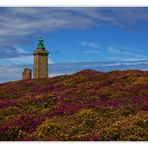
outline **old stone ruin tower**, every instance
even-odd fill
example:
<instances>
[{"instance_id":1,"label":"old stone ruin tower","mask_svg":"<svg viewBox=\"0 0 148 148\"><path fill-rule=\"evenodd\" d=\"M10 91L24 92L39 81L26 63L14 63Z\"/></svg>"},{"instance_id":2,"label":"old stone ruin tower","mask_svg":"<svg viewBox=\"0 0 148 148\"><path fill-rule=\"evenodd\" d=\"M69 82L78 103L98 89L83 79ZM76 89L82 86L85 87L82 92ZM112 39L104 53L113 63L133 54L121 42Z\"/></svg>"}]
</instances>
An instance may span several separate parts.
<instances>
[{"instance_id":1,"label":"old stone ruin tower","mask_svg":"<svg viewBox=\"0 0 148 148\"><path fill-rule=\"evenodd\" d=\"M45 50L44 43L43 39L41 38L39 38L38 41L38 45L36 50L34 50L33 54L34 58L33 73L33 78L36 79L44 78L48 78L48 54L49 54L47 50ZM23 81L24 80L29 79L32 79L31 69L25 68L22 74Z\"/></svg>"},{"instance_id":2,"label":"old stone ruin tower","mask_svg":"<svg viewBox=\"0 0 148 148\"><path fill-rule=\"evenodd\" d=\"M28 80L32 78L32 73L31 69L25 68L22 74L22 79L24 80Z\"/></svg>"}]
</instances>

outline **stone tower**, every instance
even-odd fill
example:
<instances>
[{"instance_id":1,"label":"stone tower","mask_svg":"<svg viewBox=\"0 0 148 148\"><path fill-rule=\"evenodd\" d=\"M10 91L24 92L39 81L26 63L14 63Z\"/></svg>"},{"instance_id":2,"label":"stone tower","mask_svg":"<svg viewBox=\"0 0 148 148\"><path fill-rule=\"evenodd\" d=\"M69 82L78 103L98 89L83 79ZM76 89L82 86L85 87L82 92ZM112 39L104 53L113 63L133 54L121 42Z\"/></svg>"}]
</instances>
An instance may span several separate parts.
<instances>
[{"instance_id":1,"label":"stone tower","mask_svg":"<svg viewBox=\"0 0 148 148\"><path fill-rule=\"evenodd\" d=\"M31 69L25 68L22 74L22 79L24 80L28 80L32 79L32 73Z\"/></svg>"},{"instance_id":2,"label":"stone tower","mask_svg":"<svg viewBox=\"0 0 148 148\"><path fill-rule=\"evenodd\" d=\"M48 78L48 54L49 54L47 50L45 50L43 40L44 39L40 38L39 37L38 44L36 51L35 49L33 53L34 57L34 79L44 78Z\"/></svg>"}]
</instances>

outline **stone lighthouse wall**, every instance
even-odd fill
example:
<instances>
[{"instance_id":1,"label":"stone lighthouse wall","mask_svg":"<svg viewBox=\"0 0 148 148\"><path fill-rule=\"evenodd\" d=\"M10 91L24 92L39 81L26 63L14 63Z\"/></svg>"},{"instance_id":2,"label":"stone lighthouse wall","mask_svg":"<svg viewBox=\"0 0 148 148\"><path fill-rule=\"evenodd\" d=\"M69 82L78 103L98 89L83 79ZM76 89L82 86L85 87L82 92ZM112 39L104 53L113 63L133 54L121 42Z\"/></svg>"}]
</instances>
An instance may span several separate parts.
<instances>
[{"instance_id":1,"label":"stone lighthouse wall","mask_svg":"<svg viewBox=\"0 0 148 148\"><path fill-rule=\"evenodd\" d=\"M44 78L48 78L48 53L47 51L43 51L35 50L33 54L34 54L34 79Z\"/></svg>"}]
</instances>

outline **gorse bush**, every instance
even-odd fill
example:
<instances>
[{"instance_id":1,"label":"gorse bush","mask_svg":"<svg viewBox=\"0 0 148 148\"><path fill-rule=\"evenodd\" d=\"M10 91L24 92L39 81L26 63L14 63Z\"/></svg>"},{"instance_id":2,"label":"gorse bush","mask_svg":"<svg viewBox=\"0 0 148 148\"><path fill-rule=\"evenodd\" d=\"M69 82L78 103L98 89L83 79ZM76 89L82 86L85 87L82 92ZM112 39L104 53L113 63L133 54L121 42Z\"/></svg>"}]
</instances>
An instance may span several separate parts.
<instances>
[{"instance_id":1,"label":"gorse bush","mask_svg":"<svg viewBox=\"0 0 148 148\"><path fill-rule=\"evenodd\" d=\"M0 140L3 141L33 141L37 140L42 141L99 141L148 141L148 72L132 70L122 71L116 71L105 73L98 72L91 70L85 70L71 75L60 76L48 79L31 80L11 82L10 83L0 84Z\"/></svg>"}]
</instances>

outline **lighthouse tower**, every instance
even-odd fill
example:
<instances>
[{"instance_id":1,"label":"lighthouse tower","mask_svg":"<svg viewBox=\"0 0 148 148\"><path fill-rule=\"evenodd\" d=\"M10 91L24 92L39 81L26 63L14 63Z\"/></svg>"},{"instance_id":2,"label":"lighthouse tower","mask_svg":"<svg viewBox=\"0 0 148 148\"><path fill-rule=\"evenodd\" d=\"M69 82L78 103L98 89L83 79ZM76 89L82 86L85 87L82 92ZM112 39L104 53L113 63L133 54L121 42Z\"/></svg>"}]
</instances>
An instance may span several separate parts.
<instances>
[{"instance_id":1,"label":"lighthouse tower","mask_svg":"<svg viewBox=\"0 0 148 148\"><path fill-rule=\"evenodd\" d=\"M34 74L34 79L47 78L48 78L48 54L49 54L47 50L45 50L44 43L44 42L42 38L39 38L38 41L38 45L36 51L35 49L33 53L34 57L34 72L33 76Z\"/></svg>"}]
</instances>

